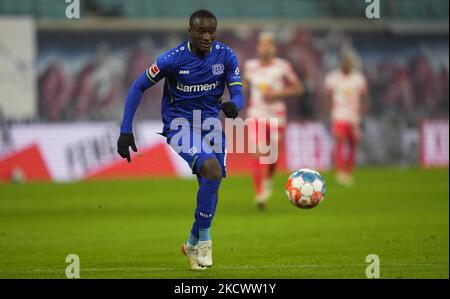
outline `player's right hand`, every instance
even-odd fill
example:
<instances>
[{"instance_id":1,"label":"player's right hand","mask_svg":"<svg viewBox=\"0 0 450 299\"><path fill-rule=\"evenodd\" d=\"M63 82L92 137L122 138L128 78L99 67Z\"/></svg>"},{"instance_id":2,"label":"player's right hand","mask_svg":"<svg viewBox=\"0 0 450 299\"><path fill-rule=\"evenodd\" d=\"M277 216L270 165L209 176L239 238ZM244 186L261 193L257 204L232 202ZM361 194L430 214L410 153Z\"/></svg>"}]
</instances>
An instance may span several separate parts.
<instances>
[{"instance_id":1,"label":"player's right hand","mask_svg":"<svg viewBox=\"0 0 450 299\"><path fill-rule=\"evenodd\" d=\"M126 158L129 164L131 162L131 158L129 150L130 146L134 152L137 152L137 146L136 148L134 137L132 133L121 133L118 140L118 153L121 157L125 159Z\"/></svg>"}]
</instances>

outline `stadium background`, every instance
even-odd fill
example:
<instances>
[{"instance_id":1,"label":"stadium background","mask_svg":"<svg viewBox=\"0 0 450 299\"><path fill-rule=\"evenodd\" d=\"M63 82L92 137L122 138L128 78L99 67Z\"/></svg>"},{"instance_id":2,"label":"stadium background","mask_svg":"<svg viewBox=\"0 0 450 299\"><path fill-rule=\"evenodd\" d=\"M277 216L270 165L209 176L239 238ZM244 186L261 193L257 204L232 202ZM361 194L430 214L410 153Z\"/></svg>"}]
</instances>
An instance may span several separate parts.
<instances>
[{"instance_id":1,"label":"stadium background","mask_svg":"<svg viewBox=\"0 0 450 299\"><path fill-rule=\"evenodd\" d=\"M367 4L364 0L239 0L217 1L195 0L80 0L80 19L67 19L65 13L68 4L63 0L0 0L0 277L65 277L65 257L70 253L80 254L81 277L228 278L365 278L365 257L370 253L380 254L382 278L448 278L449 269L448 164L448 102L448 0L380 0L380 19L366 19L365 12ZM192 222L196 186L188 168L167 146L157 132L161 130L160 112L161 83L145 94L136 118L135 133L141 156L134 156L131 164L122 161L115 152L125 93L133 78L151 64L157 55L186 38L187 17L197 8L209 8L219 17L218 39L235 48L241 64L255 55L255 41L259 31L272 30L277 38L280 56L290 60L308 91L301 99L289 99L287 141L281 153L282 172L275 177L275 192L265 213L254 208L248 155L232 153L228 160L228 178L224 180L213 228L215 268L202 273L192 273L179 252L179 246ZM358 151L354 188L345 188L335 184L332 170L330 124L322 105L324 73L337 66L340 49L351 49L369 82L370 111L363 128L364 137ZM289 171L301 167L319 168L327 183L327 197L319 207L307 211L296 209L286 201L283 188Z\"/></svg>"},{"instance_id":2,"label":"stadium background","mask_svg":"<svg viewBox=\"0 0 450 299\"><path fill-rule=\"evenodd\" d=\"M164 140L158 136L162 85L158 85L145 95L137 117L137 141L144 156L133 167L123 163L115 153L116 137L127 89L135 77L151 64L160 53L186 39L186 19L193 8L205 7L214 11L220 19L218 39L235 47L241 64L255 55L255 42L259 31L268 30L275 33L279 44L279 56L290 60L307 89L302 99L289 99L288 106L290 124L287 130L287 143L281 153L281 168L290 170L307 167L325 170L333 166L330 157L332 150L328 118L323 108L323 84L325 73L338 65L339 51L347 48L358 58L358 66L366 75L369 83L370 111L364 125L364 138L357 157L358 165L448 166L448 1L381 1L381 19L367 19L365 15L366 3L361 0L313 1L233 1L225 3L214 1L80 1L80 19L67 19L65 13L68 3L56 0L28 1L4 1L0 5L0 13L3 17L1 62L2 96L0 103L1 118L0 180L9 180L16 172L30 179L65 181L96 177L112 177L174 175L189 176L189 168L164 145ZM229 157L230 174L246 172L250 168L246 154L236 154ZM28 45L25 52L17 50L21 43Z\"/></svg>"}]
</instances>

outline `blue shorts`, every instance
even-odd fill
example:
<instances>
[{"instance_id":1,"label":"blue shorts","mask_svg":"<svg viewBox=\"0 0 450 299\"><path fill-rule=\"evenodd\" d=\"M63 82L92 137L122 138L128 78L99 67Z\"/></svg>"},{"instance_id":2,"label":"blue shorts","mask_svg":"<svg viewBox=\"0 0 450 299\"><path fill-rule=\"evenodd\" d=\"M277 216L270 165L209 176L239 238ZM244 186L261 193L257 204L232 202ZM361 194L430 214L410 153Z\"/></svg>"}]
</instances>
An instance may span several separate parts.
<instances>
[{"instance_id":1,"label":"blue shorts","mask_svg":"<svg viewBox=\"0 0 450 299\"><path fill-rule=\"evenodd\" d=\"M206 159L213 158L217 159L222 171L222 177L226 177L226 145L225 134L223 131L215 133L213 138L211 138L212 135L207 132L198 132L191 129L188 134L183 134L179 132L170 131L165 134L167 138L167 142L188 164L191 169L193 174L200 174L200 168Z\"/></svg>"}]
</instances>

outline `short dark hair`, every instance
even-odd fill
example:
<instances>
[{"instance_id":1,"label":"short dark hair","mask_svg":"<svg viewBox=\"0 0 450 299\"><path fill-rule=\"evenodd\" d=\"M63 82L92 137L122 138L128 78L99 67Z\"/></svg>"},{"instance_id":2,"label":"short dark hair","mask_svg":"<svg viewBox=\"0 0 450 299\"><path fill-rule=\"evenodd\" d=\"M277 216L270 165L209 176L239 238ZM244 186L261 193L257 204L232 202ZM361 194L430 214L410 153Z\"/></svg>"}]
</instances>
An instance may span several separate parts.
<instances>
[{"instance_id":1,"label":"short dark hair","mask_svg":"<svg viewBox=\"0 0 450 299\"><path fill-rule=\"evenodd\" d=\"M215 15L210 11L205 9L201 9L194 12L190 15L189 22L189 26L192 26L195 19L200 18L210 18L214 19L217 24L217 19Z\"/></svg>"}]
</instances>

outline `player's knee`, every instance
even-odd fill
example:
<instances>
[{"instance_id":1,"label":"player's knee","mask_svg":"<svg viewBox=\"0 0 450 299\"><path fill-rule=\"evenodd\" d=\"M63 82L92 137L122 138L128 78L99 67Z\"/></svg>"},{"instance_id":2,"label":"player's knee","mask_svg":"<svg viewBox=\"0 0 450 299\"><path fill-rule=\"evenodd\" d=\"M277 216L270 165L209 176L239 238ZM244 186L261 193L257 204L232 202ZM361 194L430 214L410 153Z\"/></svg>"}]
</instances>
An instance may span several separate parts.
<instances>
[{"instance_id":1,"label":"player's knee","mask_svg":"<svg viewBox=\"0 0 450 299\"><path fill-rule=\"evenodd\" d=\"M207 179L215 181L220 181L222 177L222 170L217 159L213 158L207 158L203 163L200 168L200 172L201 176Z\"/></svg>"}]
</instances>

